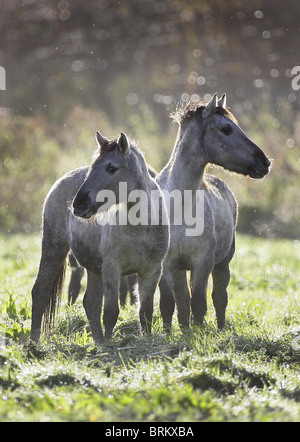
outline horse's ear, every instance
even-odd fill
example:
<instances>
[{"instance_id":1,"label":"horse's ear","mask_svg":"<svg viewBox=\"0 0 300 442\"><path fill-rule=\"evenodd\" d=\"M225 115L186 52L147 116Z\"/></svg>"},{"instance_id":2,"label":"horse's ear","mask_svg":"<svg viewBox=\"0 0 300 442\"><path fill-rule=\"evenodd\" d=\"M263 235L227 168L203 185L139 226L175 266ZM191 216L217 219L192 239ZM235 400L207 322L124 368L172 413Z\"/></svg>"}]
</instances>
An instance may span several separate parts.
<instances>
[{"instance_id":1,"label":"horse's ear","mask_svg":"<svg viewBox=\"0 0 300 442\"><path fill-rule=\"evenodd\" d=\"M117 141L118 146L120 151L123 155L127 155L129 147L129 142L127 136L123 133L121 133L118 138Z\"/></svg>"},{"instance_id":2,"label":"horse's ear","mask_svg":"<svg viewBox=\"0 0 300 442\"><path fill-rule=\"evenodd\" d=\"M225 109L226 107L226 93L224 93L220 99L219 98L218 105L221 107Z\"/></svg>"},{"instance_id":3,"label":"horse's ear","mask_svg":"<svg viewBox=\"0 0 300 442\"><path fill-rule=\"evenodd\" d=\"M102 134L98 131L97 130L95 135L97 143L100 148L105 144L109 142L109 140L103 136L101 135Z\"/></svg>"},{"instance_id":4,"label":"horse's ear","mask_svg":"<svg viewBox=\"0 0 300 442\"><path fill-rule=\"evenodd\" d=\"M210 100L206 106L203 111L203 115L204 117L208 117L212 116L215 112L215 111L217 104L218 101L217 94L214 94L214 95L211 100Z\"/></svg>"}]
</instances>

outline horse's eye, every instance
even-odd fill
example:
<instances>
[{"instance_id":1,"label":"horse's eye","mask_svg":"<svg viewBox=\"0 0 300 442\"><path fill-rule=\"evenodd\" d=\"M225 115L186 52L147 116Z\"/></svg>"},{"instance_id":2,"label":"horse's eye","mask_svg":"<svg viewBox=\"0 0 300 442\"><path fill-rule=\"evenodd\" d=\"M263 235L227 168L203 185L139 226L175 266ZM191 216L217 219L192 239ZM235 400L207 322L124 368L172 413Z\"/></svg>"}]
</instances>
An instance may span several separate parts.
<instances>
[{"instance_id":1,"label":"horse's eye","mask_svg":"<svg viewBox=\"0 0 300 442\"><path fill-rule=\"evenodd\" d=\"M226 135L227 135L231 134L233 130L230 124L228 124L222 128L221 131Z\"/></svg>"},{"instance_id":2,"label":"horse's eye","mask_svg":"<svg viewBox=\"0 0 300 442\"><path fill-rule=\"evenodd\" d=\"M109 164L106 168L106 171L111 174L113 174L119 169Z\"/></svg>"}]
</instances>

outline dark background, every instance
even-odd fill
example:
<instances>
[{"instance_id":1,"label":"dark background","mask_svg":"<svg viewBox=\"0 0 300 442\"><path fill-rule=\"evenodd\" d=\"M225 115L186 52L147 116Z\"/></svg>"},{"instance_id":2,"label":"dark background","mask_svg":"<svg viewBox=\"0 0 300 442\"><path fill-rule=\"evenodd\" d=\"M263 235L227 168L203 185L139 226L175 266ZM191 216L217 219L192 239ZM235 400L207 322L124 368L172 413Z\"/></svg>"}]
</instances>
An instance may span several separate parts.
<instances>
[{"instance_id":1,"label":"dark background","mask_svg":"<svg viewBox=\"0 0 300 442\"><path fill-rule=\"evenodd\" d=\"M89 163L95 146L94 133L99 128L106 137L115 136L121 131L138 140L148 162L159 170L166 163L174 143L177 129L171 122L169 114L180 103L201 98L208 100L213 93L227 93L228 103L244 130L274 161L272 173L260 182L213 170L229 183L238 199L240 207L239 228L242 232L271 236L300 237L299 173L300 169L300 126L299 91L292 89L292 67L300 65L299 39L300 3L296 0L278 2L267 0L244 1L240 0L214 1L200 0L132 0L126 1L104 0L0 0L0 65L6 69L6 90L0 93L0 229L6 231L31 231L40 228L42 202L54 180L68 170Z\"/></svg>"}]
</instances>

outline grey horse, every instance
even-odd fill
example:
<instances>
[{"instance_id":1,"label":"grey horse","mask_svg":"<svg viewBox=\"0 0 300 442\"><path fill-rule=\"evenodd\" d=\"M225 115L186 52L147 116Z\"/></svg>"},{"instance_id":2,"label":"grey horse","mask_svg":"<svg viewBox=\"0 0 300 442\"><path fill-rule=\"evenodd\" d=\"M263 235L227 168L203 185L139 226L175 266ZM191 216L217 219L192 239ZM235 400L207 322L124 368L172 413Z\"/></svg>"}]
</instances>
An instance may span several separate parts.
<instances>
[{"instance_id":1,"label":"grey horse","mask_svg":"<svg viewBox=\"0 0 300 442\"><path fill-rule=\"evenodd\" d=\"M100 320L103 294L105 299L103 320L105 328L105 337L110 338L119 314L118 299L120 280L121 276L134 273L138 275L140 329L150 334L153 309L153 296L162 272L162 265L169 245L169 225L162 222L167 216L163 196L158 185L149 173L142 152L122 133L117 140L109 141L97 131L97 140L100 148L98 157L89 168L80 168L70 172L56 182L45 199L43 215L42 255L36 281L32 290L32 311L31 340L38 341L40 336L42 319L47 330L53 323L63 280L66 257L71 249L79 264L87 270L87 287L83 302L95 343L100 345L104 339ZM161 194L159 220L155 226L124 224L117 222L127 209L128 201L119 191L121 183L126 183L127 192L142 191L150 198L151 191L155 191ZM112 192L117 198L111 208L106 203L98 201L98 192L104 189ZM102 210L108 217L107 222L99 221L92 215ZM116 219L116 223L108 222L110 217ZM69 204L74 198L73 207Z\"/></svg>"},{"instance_id":2,"label":"grey horse","mask_svg":"<svg viewBox=\"0 0 300 442\"><path fill-rule=\"evenodd\" d=\"M218 327L223 329L225 322L225 312L228 301L227 289L230 279L229 264L235 252L235 234L237 218L237 205L234 195L225 183L219 179L205 173L206 166L210 163L255 179L263 178L269 171L271 163L259 147L250 140L239 126L235 118L226 106L226 94L219 101L215 94L207 105L203 102L193 103L184 108L179 109L173 116L179 127L174 149L168 163L158 175L156 179L162 190L170 193L174 190L190 190L193 196L191 204L195 210L197 201L196 194L198 189L204 193L203 232L197 236L186 236L188 226L184 222L180 225L176 225L170 213L170 230L171 234L169 251L164 265L164 271L160 283L160 307L165 329L169 331L176 301L179 325L189 327L191 310L193 323L202 325L207 308L206 294L209 275L212 274L213 282L212 296L217 318ZM190 288L187 283L187 271L191 271Z\"/></svg>"}]
</instances>

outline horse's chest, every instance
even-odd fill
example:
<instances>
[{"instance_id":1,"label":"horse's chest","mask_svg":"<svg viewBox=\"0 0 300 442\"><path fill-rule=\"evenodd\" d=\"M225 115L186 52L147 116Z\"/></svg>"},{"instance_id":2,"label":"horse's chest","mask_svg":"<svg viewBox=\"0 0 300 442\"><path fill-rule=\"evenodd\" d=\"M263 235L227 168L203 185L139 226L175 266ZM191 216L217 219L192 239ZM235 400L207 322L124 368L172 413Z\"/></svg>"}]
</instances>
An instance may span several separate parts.
<instances>
[{"instance_id":1,"label":"horse's chest","mask_svg":"<svg viewBox=\"0 0 300 442\"><path fill-rule=\"evenodd\" d=\"M100 273L102 261L100 251L101 234L100 229L94 226L90 225L88 226L82 222L75 220L70 227L70 246L72 251L80 265L84 267L88 270L95 273Z\"/></svg>"},{"instance_id":2,"label":"horse's chest","mask_svg":"<svg viewBox=\"0 0 300 442\"><path fill-rule=\"evenodd\" d=\"M101 273L101 267L102 261L101 256L99 252L99 246L88 244L85 242L78 239L72 242L71 247L72 251L80 265L84 267L88 270L94 273Z\"/></svg>"},{"instance_id":3,"label":"horse's chest","mask_svg":"<svg viewBox=\"0 0 300 442\"><path fill-rule=\"evenodd\" d=\"M123 245L119 243L115 248L111 246L109 253L104 250L102 252L103 259L113 259L118 262L119 267L122 274L138 273L142 269L146 269L149 265L151 263L158 260L158 256L157 249L151 241L147 238L141 238L137 235L135 238L131 238L131 241L126 242L125 241Z\"/></svg>"}]
</instances>

